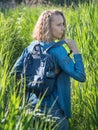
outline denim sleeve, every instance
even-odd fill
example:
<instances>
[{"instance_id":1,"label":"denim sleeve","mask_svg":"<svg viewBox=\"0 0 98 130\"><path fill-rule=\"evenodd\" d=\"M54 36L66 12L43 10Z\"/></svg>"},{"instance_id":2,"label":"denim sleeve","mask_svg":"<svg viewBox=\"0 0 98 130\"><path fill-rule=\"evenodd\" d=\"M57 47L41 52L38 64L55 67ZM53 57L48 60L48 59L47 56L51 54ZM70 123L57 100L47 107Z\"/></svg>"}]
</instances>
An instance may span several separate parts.
<instances>
[{"instance_id":1,"label":"denim sleeve","mask_svg":"<svg viewBox=\"0 0 98 130\"><path fill-rule=\"evenodd\" d=\"M28 53L28 52L27 48L25 48L21 55L16 62L13 68L12 67L11 75L15 74L13 73L20 74L21 73L23 69L23 65L24 59Z\"/></svg>"},{"instance_id":2,"label":"denim sleeve","mask_svg":"<svg viewBox=\"0 0 98 130\"><path fill-rule=\"evenodd\" d=\"M59 47L54 49L52 52L55 57L58 64L63 71L76 80L81 82L85 82L86 78L84 67L84 64L83 63L81 54L75 54L73 55L74 59L74 61L69 57L67 51L61 46Z\"/></svg>"}]
</instances>

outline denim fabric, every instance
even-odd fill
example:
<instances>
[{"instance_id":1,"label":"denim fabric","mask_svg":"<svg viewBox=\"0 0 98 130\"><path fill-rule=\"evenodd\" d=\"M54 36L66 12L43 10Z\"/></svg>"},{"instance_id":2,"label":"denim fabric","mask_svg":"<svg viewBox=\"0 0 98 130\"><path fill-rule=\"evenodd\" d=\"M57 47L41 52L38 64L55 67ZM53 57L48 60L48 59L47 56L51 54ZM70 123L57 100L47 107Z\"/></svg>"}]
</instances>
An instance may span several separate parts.
<instances>
[{"instance_id":1,"label":"denim fabric","mask_svg":"<svg viewBox=\"0 0 98 130\"><path fill-rule=\"evenodd\" d=\"M60 115L60 118L64 118L66 116L63 116L66 115L68 119L71 115L71 110L70 93L70 77L71 77L78 81L83 82L86 80L86 76L85 74L84 67L81 54L75 54L73 55L74 61L69 57L67 52L65 48L61 45L51 49L49 52L50 53L54 56L57 66L57 67L61 69L61 72L57 80L56 87L56 88L53 93L52 92L49 98L44 98L42 102L42 106L45 106L45 104L48 104L47 109L49 110L54 100L57 98L57 101L54 107L55 107L55 111L59 106L60 111L64 112L64 114L64 115ZM23 52L22 54L17 61L13 69L13 71L18 71L16 72L20 73L22 72L23 62L26 55L31 51L33 47L38 41L33 41ZM53 44L55 44L55 42L45 43L42 42L40 43L43 49L45 49L52 45ZM52 112L51 110L51 113L54 113L54 108ZM63 129L58 129L61 130ZM65 130L64 128L63 130ZM59 114L58 115L59 117Z\"/></svg>"},{"instance_id":2,"label":"denim fabric","mask_svg":"<svg viewBox=\"0 0 98 130\"><path fill-rule=\"evenodd\" d=\"M68 130L68 119L66 115L65 115L63 111L60 107L57 101L57 98L55 99L54 93L52 94L48 97L44 98L44 99L41 104L40 108L43 114L44 112L47 116L48 113L48 115L52 115L52 117L56 118L57 116L57 119L54 125L55 129L56 130Z\"/></svg>"},{"instance_id":3,"label":"denim fabric","mask_svg":"<svg viewBox=\"0 0 98 130\"><path fill-rule=\"evenodd\" d=\"M59 69L60 67L61 71L61 72L57 80L56 88L54 92L53 94L52 92L52 96L54 93L55 98L58 97L58 98L57 102L61 109L68 118L71 117L71 108L70 91L70 77L71 77L78 81L83 82L86 80L86 77L84 69L84 65L83 63L81 54L75 54L73 55L74 61L69 57L67 52L63 45L62 46L58 46L50 50L50 52L55 58L56 63ZM49 46L49 44L44 44L43 42L43 48L45 48ZM50 43L50 45L52 44L54 43ZM49 103L49 100L48 101Z\"/></svg>"}]
</instances>

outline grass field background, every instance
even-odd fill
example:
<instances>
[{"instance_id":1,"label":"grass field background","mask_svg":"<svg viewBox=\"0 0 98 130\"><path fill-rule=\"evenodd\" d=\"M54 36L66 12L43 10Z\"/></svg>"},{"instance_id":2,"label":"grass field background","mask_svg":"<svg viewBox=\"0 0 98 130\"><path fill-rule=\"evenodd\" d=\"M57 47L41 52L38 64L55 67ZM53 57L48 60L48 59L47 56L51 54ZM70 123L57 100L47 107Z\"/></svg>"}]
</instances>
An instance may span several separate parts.
<instances>
[{"instance_id":1,"label":"grass field background","mask_svg":"<svg viewBox=\"0 0 98 130\"><path fill-rule=\"evenodd\" d=\"M72 99L72 117L70 120L70 130L98 130L98 4L83 4L73 7L71 6L67 8L65 6L62 8L58 6L51 6L43 7L39 6L35 7L30 7L20 6L14 9L1 9L0 14L0 130L31 130L32 127L35 130L52 130L51 125L53 121L50 117L45 117L42 113L41 115L37 108L32 112L27 112L28 106L25 102L25 95L23 92L19 92L19 94L17 97L17 84L14 79L15 78L10 78L10 72L13 65L25 47L31 43L32 39L32 34L34 26L38 18L42 11L49 9L56 9L61 10L64 14L66 18L67 24L67 32L66 37L70 38L75 40L83 56L84 63L87 77L86 83L80 83L72 79L71 80L72 86L71 84L72 91L71 95ZM46 129L48 123L49 127Z\"/></svg>"}]
</instances>

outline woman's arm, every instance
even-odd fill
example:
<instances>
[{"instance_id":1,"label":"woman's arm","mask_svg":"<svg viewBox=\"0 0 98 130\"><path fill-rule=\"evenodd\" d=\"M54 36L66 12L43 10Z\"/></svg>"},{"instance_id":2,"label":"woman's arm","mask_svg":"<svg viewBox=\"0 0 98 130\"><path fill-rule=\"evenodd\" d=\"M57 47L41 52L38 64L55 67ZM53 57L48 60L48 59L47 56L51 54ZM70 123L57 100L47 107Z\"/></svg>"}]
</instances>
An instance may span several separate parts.
<instances>
[{"instance_id":1,"label":"woman's arm","mask_svg":"<svg viewBox=\"0 0 98 130\"><path fill-rule=\"evenodd\" d=\"M63 71L73 78L81 82L84 82L86 79L85 71L84 70L84 65L83 63L81 53L80 55L76 45L69 43L72 45L70 45L68 43L66 43L70 46L72 47L69 47L71 51L72 49L74 60L74 61L69 57L67 52L65 48L62 46L57 47L51 50L51 54L52 52L55 57L59 66L60 66Z\"/></svg>"}]
</instances>

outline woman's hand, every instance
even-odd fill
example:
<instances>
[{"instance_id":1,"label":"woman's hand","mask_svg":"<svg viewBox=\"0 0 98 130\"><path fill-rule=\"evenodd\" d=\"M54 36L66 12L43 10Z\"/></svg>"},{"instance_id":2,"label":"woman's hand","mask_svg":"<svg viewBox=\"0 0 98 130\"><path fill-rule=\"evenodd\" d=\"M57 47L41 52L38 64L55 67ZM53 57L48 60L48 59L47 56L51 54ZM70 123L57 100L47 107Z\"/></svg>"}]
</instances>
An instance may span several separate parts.
<instances>
[{"instance_id":1,"label":"woman's hand","mask_svg":"<svg viewBox=\"0 0 98 130\"><path fill-rule=\"evenodd\" d=\"M65 39L66 43L68 46L70 50L73 50L71 51L75 54L78 54L79 52L78 48L74 40L70 39Z\"/></svg>"}]
</instances>

